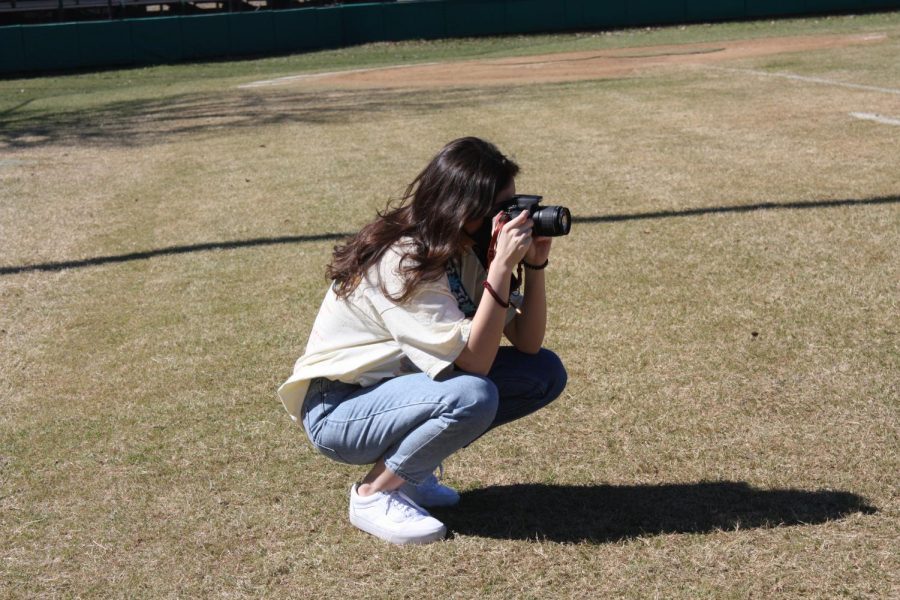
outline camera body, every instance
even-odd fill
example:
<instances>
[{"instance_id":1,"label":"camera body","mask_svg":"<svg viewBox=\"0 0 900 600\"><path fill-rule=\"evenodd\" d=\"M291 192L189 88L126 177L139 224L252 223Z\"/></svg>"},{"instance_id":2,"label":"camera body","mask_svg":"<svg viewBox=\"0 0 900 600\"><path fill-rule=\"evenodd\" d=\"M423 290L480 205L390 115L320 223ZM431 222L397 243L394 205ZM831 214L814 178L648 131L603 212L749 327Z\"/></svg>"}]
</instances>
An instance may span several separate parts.
<instances>
[{"instance_id":1,"label":"camera body","mask_svg":"<svg viewBox=\"0 0 900 600\"><path fill-rule=\"evenodd\" d=\"M534 222L533 235L543 237L551 237L568 235L571 227L571 216L568 208L561 206L541 206L539 203L543 196L536 195L514 195L508 205L501 210L512 219L519 215L522 211L527 211Z\"/></svg>"}]
</instances>

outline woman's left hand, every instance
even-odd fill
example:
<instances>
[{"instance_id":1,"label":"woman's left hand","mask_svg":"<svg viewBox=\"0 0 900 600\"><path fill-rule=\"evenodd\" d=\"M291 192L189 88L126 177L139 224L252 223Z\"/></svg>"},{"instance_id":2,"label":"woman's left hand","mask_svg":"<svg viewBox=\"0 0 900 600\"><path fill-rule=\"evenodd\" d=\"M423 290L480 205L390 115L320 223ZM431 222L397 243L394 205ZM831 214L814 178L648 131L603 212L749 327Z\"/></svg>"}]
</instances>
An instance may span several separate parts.
<instances>
[{"instance_id":1,"label":"woman's left hand","mask_svg":"<svg viewBox=\"0 0 900 600\"><path fill-rule=\"evenodd\" d=\"M552 237L541 237L535 236L524 257L524 261L532 265L541 265L548 260L552 242Z\"/></svg>"}]
</instances>

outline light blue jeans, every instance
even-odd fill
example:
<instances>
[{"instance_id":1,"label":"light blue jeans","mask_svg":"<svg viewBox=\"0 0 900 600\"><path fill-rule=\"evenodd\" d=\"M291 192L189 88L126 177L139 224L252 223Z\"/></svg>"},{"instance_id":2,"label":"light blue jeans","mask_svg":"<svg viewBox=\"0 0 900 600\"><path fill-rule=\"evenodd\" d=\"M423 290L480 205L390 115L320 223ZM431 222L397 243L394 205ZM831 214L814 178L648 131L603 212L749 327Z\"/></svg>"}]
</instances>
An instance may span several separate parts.
<instances>
[{"instance_id":1,"label":"light blue jeans","mask_svg":"<svg viewBox=\"0 0 900 600\"><path fill-rule=\"evenodd\" d=\"M323 454L337 461L352 464L371 464L383 457L387 468L413 484L421 483L447 457L475 440L490 429L528 415L545 406L560 395L567 381L567 374L557 354L545 349L534 355L522 353L511 347L502 347L487 377L458 372L439 380L432 380L422 373L400 376L366 387L319 378L312 381L304 402L304 428L315 447Z\"/></svg>"}]
</instances>

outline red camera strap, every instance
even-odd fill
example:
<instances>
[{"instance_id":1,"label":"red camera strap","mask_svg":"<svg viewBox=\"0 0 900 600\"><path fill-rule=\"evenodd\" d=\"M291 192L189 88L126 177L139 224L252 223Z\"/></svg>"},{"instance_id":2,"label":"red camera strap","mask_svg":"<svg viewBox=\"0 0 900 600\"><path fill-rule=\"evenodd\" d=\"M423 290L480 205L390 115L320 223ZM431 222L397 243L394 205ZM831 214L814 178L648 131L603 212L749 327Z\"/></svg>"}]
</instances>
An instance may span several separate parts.
<instances>
[{"instance_id":1,"label":"red camera strap","mask_svg":"<svg viewBox=\"0 0 900 600\"><path fill-rule=\"evenodd\" d=\"M487 264L484 269L487 273L496 254L496 246L499 234L505 224L511 220L508 214L504 213L500 213L492 232L491 240L488 248L487 257ZM522 279L522 263L519 263L516 275L512 277L511 288L511 293L518 289ZM491 293L494 293L491 288Z\"/></svg>"},{"instance_id":2,"label":"red camera strap","mask_svg":"<svg viewBox=\"0 0 900 600\"><path fill-rule=\"evenodd\" d=\"M487 264L485 267L485 271L489 270L491 264L496 254L496 246L499 234L503 226L510 220L508 215L505 213L500 213L499 217L496 222L492 232L491 240L487 252Z\"/></svg>"}]
</instances>

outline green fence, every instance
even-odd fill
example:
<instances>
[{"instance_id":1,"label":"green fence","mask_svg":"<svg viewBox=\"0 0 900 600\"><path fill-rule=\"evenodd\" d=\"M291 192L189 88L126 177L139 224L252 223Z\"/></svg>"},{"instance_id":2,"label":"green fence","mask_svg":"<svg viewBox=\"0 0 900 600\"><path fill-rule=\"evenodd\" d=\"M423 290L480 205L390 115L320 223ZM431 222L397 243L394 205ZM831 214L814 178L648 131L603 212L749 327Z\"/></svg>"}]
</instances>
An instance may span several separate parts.
<instances>
[{"instance_id":1,"label":"green fence","mask_svg":"<svg viewBox=\"0 0 900 600\"><path fill-rule=\"evenodd\" d=\"M203 59L293 52L388 40L426 39L595 29L853 11L900 9L900 0L473 0L422 0L409 2L360 4L316 8L104 21L0 27L0 74L39 72L127 65L144 65Z\"/></svg>"}]
</instances>

